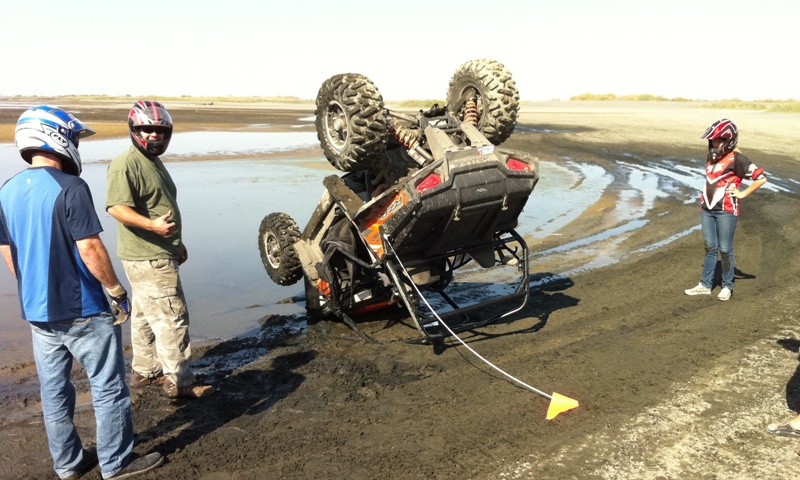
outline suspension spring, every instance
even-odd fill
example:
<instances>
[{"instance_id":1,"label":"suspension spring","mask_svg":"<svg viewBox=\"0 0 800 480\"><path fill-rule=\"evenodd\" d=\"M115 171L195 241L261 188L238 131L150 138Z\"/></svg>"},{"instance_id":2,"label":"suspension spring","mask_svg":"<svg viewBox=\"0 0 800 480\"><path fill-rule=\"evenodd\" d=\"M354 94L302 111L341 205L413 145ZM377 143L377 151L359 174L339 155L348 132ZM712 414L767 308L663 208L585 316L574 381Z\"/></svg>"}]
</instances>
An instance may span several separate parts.
<instances>
[{"instance_id":1,"label":"suspension spring","mask_svg":"<svg viewBox=\"0 0 800 480\"><path fill-rule=\"evenodd\" d=\"M477 126L478 122L478 115L477 104L474 97L472 97L465 103L464 110L464 116L463 120L466 122L469 122L475 126Z\"/></svg>"},{"instance_id":2,"label":"suspension spring","mask_svg":"<svg viewBox=\"0 0 800 480\"><path fill-rule=\"evenodd\" d=\"M419 145L420 131L418 130L405 127L393 117L387 115L387 119L389 126L389 131L394 137L396 139L407 148L412 151L414 149Z\"/></svg>"}]
</instances>

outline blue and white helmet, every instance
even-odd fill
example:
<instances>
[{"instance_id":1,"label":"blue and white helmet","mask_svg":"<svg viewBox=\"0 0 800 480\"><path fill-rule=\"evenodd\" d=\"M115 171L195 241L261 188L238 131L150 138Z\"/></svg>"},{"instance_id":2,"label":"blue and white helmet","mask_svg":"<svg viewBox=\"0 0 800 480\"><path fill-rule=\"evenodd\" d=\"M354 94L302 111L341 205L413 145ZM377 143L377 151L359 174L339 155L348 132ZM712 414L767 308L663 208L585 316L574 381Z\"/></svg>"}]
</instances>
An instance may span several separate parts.
<instances>
[{"instance_id":1,"label":"blue and white helmet","mask_svg":"<svg viewBox=\"0 0 800 480\"><path fill-rule=\"evenodd\" d=\"M94 134L95 132L71 114L59 108L48 106L37 106L29 109L21 115L16 125L15 134L16 145L22 157L26 162L31 163L33 152L38 151L48 152L58 155L62 160L62 170L66 173L79 176L82 170L81 160L78 148L80 139Z\"/></svg>"}]
</instances>

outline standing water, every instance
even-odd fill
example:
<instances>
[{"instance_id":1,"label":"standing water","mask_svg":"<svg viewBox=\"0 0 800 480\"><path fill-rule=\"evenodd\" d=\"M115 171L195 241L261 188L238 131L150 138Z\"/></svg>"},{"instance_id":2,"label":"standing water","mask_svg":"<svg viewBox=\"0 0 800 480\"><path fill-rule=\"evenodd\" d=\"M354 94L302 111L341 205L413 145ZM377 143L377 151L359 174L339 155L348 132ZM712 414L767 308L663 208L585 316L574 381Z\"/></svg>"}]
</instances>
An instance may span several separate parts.
<instances>
[{"instance_id":1,"label":"standing water","mask_svg":"<svg viewBox=\"0 0 800 480\"><path fill-rule=\"evenodd\" d=\"M229 338L257 332L263 317L270 314L290 314L303 312L303 305L281 301L302 293L302 283L286 287L275 285L264 271L258 248L258 230L262 217L273 212L285 212L292 216L303 229L324 191L322 178L337 173L323 157L314 132L196 132L175 134L164 160L178 188L178 196L184 222L184 238L190 258L181 268L181 277L189 308L193 339ZM540 180L519 220L518 231L523 235L540 238L553 234L574 220L599 199L612 183L614 177L599 166L564 158L560 163L540 162ZM104 209L107 162L130 145L128 138L90 140L80 143L84 167L82 176L90 186L104 231L101 236L109 251L116 270L127 287L127 282L116 254L116 222ZM627 185L615 187L629 189L616 211L630 224L622 229L638 228L641 221L636 219L645 213L656 196L674 190L673 184L700 184L701 178L676 169L660 172L629 164L620 167L630 171ZM21 320L16 282L4 266L0 279L0 366L32 360L28 322ZM26 167L12 143L0 144L0 184ZM597 241L615 235L615 230L597 236ZM127 343L130 329L124 329ZM595 240L591 238L575 246Z\"/></svg>"}]
</instances>

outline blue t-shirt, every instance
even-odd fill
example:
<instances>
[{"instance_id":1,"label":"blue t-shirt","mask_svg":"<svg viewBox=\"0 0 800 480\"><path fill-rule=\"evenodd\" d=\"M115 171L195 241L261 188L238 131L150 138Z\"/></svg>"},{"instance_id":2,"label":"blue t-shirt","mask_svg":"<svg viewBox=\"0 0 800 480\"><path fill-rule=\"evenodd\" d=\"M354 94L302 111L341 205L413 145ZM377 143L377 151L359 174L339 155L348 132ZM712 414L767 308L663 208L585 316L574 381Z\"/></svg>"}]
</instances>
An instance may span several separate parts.
<instances>
[{"instance_id":1,"label":"blue t-shirt","mask_svg":"<svg viewBox=\"0 0 800 480\"><path fill-rule=\"evenodd\" d=\"M51 322L91 316L110 309L100 282L90 273L79 254L76 241L100 233L102 228L94 208L89 186L80 178L50 167L32 167L9 179L0 189L0 244L9 245L17 278L22 315L24 319L33 322Z\"/></svg>"}]
</instances>

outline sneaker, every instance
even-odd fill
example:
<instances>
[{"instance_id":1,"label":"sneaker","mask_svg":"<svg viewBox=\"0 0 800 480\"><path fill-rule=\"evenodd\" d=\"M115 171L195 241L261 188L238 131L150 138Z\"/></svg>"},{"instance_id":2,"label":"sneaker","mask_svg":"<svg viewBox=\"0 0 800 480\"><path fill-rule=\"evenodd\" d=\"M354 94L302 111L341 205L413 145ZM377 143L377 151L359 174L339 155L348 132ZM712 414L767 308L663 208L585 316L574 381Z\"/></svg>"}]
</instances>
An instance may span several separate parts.
<instances>
[{"instance_id":1,"label":"sneaker","mask_svg":"<svg viewBox=\"0 0 800 480\"><path fill-rule=\"evenodd\" d=\"M126 478L155 469L163 463L164 458L159 452L153 452L143 456L139 456L136 454L132 454L129 463L115 474L107 478L114 479L122 479Z\"/></svg>"},{"instance_id":2,"label":"sneaker","mask_svg":"<svg viewBox=\"0 0 800 480\"><path fill-rule=\"evenodd\" d=\"M169 379L165 379L163 385L164 394L169 398L176 399L176 398L197 399L207 396L215 392L216 388L211 385L204 385L197 383L185 386L178 386L172 383Z\"/></svg>"},{"instance_id":3,"label":"sneaker","mask_svg":"<svg viewBox=\"0 0 800 480\"><path fill-rule=\"evenodd\" d=\"M690 296L699 295L706 295L711 294L711 289L705 286L700 282L698 285L690 289L685 290L685 294Z\"/></svg>"},{"instance_id":4,"label":"sneaker","mask_svg":"<svg viewBox=\"0 0 800 480\"><path fill-rule=\"evenodd\" d=\"M83 450L83 458L72 474L63 480L76 480L81 478L95 468L99 463L96 449L95 447L91 447Z\"/></svg>"},{"instance_id":5,"label":"sneaker","mask_svg":"<svg viewBox=\"0 0 800 480\"><path fill-rule=\"evenodd\" d=\"M727 287L723 287L716 298L721 301L726 301L730 299L732 295L732 291L731 289Z\"/></svg>"},{"instance_id":6,"label":"sneaker","mask_svg":"<svg viewBox=\"0 0 800 480\"><path fill-rule=\"evenodd\" d=\"M132 369L129 384L130 388L142 388L147 386L156 385L163 383L164 379L163 373L159 373L154 377L147 377L141 374Z\"/></svg>"}]
</instances>

